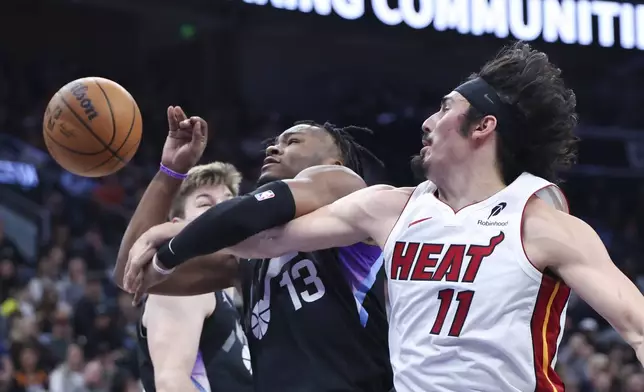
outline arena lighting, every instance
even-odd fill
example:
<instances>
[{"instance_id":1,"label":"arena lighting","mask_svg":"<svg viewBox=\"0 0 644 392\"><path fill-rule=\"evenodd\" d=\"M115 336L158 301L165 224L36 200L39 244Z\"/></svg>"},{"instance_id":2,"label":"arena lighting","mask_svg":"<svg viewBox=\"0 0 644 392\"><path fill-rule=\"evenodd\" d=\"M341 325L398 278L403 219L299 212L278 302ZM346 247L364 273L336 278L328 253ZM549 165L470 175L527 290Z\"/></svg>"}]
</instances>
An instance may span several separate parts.
<instances>
[{"instance_id":1,"label":"arena lighting","mask_svg":"<svg viewBox=\"0 0 644 392\"><path fill-rule=\"evenodd\" d=\"M617 47L644 50L644 5L597 0L593 1L587 0L418 0L419 6L415 7L414 0L394 0L395 6L390 6L388 0L242 0L246 3L306 13L312 12L325 16L332 12L347 20L355 20L364 16L366 7L371 7L375 15L382 24L393 26L403 23L414 29L423 29L432 26L435 30L442 31L452 29L464 35L474 35L493 34L500 38L512 37L516 39L530 41L540 37L547 42L561 42L566 44L589 45L595 41L604 47ZM597 19L596 28L593 27L593 18ZM618 33L616 38L615 29L616 20Z\"/></svg>"},{"instance_id":2,"label":"arena lighting","mask_svg":"<svg viewBox=\"0 0 644 392\"><path fill-rule=\"evenodd\" d=\"M17 185L26 188L34 188L38 186L39 182L38 174L35 166L27 163L0 160L0 183L4 184Z\"/></svg>"}]
</instances>

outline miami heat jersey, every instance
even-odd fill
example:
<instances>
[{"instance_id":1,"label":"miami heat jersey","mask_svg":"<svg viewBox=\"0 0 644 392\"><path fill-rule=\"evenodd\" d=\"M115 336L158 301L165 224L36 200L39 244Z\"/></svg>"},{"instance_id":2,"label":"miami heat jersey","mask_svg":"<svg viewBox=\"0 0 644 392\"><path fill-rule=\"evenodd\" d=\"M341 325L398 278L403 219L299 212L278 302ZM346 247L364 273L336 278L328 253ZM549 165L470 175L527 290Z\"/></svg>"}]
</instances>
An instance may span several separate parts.
<instances>
[{"instance_id":1,"label":"miami heat jersey","mask_svg":"<svg viewBox=\"0 0 644 392\"><path fill-rule=\"evenodd\" d=\"M523 248L521 236L522 217L528 200L535 195L560 210L567 212L567 204L559 188L543 179L524 173L510 185L486 200L466 207L456 212L436 198L436 186L430 182L423 183L415 189L387 241L384 250L386 272L389 278L388 291L391 309L389 332L390 353L396 392L462 392L467 391L490 392L552 392L563 391L563 383L554 371L558 345L561 338L570 289L562 281L539 271L528 260Z\"/></svg>"}]
</instances>

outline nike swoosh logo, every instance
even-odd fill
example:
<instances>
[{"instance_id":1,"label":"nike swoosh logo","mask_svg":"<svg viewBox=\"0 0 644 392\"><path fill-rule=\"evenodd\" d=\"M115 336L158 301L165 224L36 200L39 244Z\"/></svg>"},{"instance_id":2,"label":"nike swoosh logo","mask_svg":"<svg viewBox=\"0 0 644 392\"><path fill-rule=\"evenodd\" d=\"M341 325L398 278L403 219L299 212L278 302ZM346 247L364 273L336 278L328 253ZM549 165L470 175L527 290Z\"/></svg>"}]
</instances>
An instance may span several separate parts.
<instances>
[{"instance_id":1,"label":"nike swoosh logo","mask_svg":"<svg viewBox=\"0 0 644 392\"><path fill-rule=\"evenodd\" d=\"M432 217L427 217L411 222L408 226L408 228L419 223L432 219Z\"/></svg>"}]
</instances>

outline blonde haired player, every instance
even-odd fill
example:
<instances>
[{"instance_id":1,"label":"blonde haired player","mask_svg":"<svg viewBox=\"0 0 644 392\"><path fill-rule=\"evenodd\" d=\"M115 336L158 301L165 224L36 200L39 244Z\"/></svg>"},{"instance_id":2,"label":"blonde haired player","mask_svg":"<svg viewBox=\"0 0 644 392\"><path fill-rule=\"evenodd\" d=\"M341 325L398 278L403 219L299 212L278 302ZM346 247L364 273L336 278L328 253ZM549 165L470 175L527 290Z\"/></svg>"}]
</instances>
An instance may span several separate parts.
<instances>
[{"instance_id":1,"label":"blonde haired player","mask_svg":"<svg viewBox=\"0 0 644 392\"><path fill-rule=\"evenodd\" d=\"M567 202L555 184L557 171L569 165L574 157L574 129L577 124L575 93L565 87L560 72L544 54L521 42L504 49L473 76L444 97L439 110L423 122L423 146L417 161L427 180L415 188L370 187L355 192L331 204L262 235L269 239L260 244L223 244L232 253L268 257L296 250L305 251L346 245L371 238L383 249L391 310L389 321L389 345L396 392L513 392L518 391L557 392L565 389L554 369L571 289L608 320L644 362L644 296L613 263L599 237L588 224L568 214ZM203 215L158 249L152 264L156 267L179 267L186 259L200 255L178 245L201 241L220 220ZM134 265L147 264L150 260L133 260ZM200 252L220 251L211 247ZM295 199L296 206L304 201Z\"/></svg>"},{"instance_id":2,"label":"blonde haired player","mask_svg":"<svg viewBox=\"0 0 644 392\"><path fill-rule=\"evenodd\" d=\"M232 302L233 291L217 291L207 294L179 297L150 294L145 303L141 321L139 338L141 377L146 392L197 391L201 392L218 391L252 391L250 359L246 338L240 326L238 312ZM189 171L172 203L169 216L173 222L193 219L211 207L238 194L242 175L231 164L216 162L206 165L196 166Z\"/></svg>"}]
</instances>

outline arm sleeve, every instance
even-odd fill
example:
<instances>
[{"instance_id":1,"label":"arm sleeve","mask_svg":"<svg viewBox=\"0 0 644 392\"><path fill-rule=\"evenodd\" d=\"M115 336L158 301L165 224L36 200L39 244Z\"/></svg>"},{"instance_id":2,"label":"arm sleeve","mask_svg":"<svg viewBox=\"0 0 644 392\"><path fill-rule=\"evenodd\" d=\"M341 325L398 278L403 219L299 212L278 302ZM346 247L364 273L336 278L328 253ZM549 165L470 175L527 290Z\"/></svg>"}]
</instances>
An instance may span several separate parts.
<instances>
[{"instance_id":1,"label":"arm sleeve","mask_svg":"<svg viewBox=\"0 0 644 392\"><path fill-rule=\"evenodd\" d=\"M259 188L252 193L225 201L211 208L189 224L176 236L159 248L157 253L158 261L165 267L171 269L194 257L210 254L234 245L265 230L282 225L295 218L296 210L295 201L289 187L284 181L275 181Z\"/></svg>"}]
</instances>

